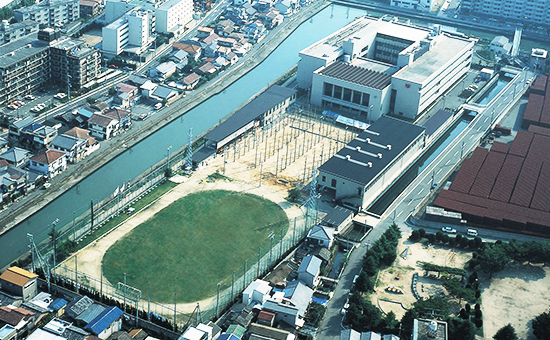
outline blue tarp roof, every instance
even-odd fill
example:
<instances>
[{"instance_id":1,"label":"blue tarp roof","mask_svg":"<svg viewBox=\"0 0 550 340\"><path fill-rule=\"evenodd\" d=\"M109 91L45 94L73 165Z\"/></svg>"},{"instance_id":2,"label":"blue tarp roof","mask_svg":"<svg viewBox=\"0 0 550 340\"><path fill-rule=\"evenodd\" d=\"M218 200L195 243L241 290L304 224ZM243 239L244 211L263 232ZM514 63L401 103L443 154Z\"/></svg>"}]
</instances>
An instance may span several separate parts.
<instances>
[{"instance_id":1,"label":"blue tarp roof","mask_svg":"<svg viewBox=\"0 0 550 340\"><path fill-rule=\"evenodd\" d=\"M115 321L122 315L125 313L117 307L108 307L87 325L85 327L86 330L90 330L93 333L97 335L104 331L106 329Z\"/></svg>"},{"instance_id":2,"label":"blue tarp roof","mask_svg":"<svg viewBox=\"0 0 550 340\"><path fill-rule=\"evenodd\" d=\"M55 300L49 305L49 308L51 308L56 311L57 311L67 305L68 301L65 300L61 298L59 298Z\"/></svg>"}]
</instances>

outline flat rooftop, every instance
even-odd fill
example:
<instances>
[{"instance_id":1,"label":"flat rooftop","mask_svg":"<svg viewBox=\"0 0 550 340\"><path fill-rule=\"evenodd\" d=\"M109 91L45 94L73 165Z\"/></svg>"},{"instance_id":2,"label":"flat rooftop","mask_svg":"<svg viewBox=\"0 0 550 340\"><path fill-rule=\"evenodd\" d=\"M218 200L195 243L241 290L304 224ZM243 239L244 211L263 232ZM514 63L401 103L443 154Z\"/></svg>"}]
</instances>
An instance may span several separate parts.
<instances>
[{"instance_id":1,"label":"flat rooftop","mask_svg":"<svg viewBox=\"0 0 550 340\"><path fill-rule=\"evenodd\" d=\"M462 38L451 36L445 34L441 34L433 38L436 39L436 44L428 51L410 65L402 69L394 75L394 77L417 83L422 83L433 74L436 73L451 60L471 45L473 46L474 41L469 39Z\"/></svg>"},{"instance_id":2,"label":"flat rooftop","mask_svg":"<svg viewBox=\"0 0 550 340\"><path fill-rule=\"evenodd\" d=\"M6 44L0 46L0 68L6 68L31 56L49 49L49 44L46 42L37 40L37 33L35 33Z\"/></svg>"},{"instance_id":3,"label":"flat rooftop","mask_svg":"<svg viewBox=\"0 0 550 340\"><path fill-rule=\"evenodd\" d=\"M353 181L362 185L366 185L375 179L381 171L385 169L398 156L415 140L425 132L423 127L388 116L382 116L367 129L356 137L325 163L319 167L320 171Z\"/></svg>"}]
</instances>

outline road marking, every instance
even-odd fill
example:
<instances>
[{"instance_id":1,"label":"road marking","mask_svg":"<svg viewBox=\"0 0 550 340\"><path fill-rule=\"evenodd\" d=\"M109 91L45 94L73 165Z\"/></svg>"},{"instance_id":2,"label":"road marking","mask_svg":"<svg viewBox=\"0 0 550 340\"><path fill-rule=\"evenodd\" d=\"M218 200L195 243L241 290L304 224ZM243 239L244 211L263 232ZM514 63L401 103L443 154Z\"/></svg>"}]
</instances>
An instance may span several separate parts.
<instances>
[{"instance_id":1,"label":"road marking","mask_svg":"<svg viewBox=\"0 0 550 340\"><path fill-rule=\"evenodd\" d=\"M478 133L482 128L482 126L481 126L477 129Z\"/></svg>"},{"instance_id":2,"label":"road marking","mask_svg":"<svg viewBox=\"0 0 550 340\"><path fill-rule=\"evenodd\" d=\"M444 164L447 165L452 161L450 159Z\"/></svg>"},{"instance_id":3,"label":"road marking","mask_svg":"<svg viewBox=\"0 0 550 340\"><path fill-rule=\"evenodd\" d=\"M397 214L396 218L397 218L404 212L402 211L398 214Z\"/></svg>"},{"instance_id":4,"label":"road marking","mask_svg":"<svg viewBox=\"0 0 550 340\"><path fill-rule=\"evenodd\" d=\"M443 169L439 169L437 173L435 174L439 174L442 170Z\"/></svg>"},{"instance_id":5,"label":"road marking","mask_svg":"<svg viewBox=\"0 0 550 340\"><path fill-rule=\"evenodd\" d=\"M508 98L509 97L505 97L504 100L506 101Z\"/></svg>"},{"instance_id":6,"label":"road marking","mask_svg":"<svg viewBox=\"0 0 550 340\"><path fill-rule=\"evenodd\" d=\"M422 188L419 192L418 194L420 195L424 190L424 188Z\"/></svg>"},{"instance_id":7,"label":"road marking","mask_svg":"<svg viewBox=\"0 0 550 340\"><path fill-rule=\"evenodd\" d=\"M501 103L500 103L496 106L499 107L503 104Z\"/></svg>"},{"instance_id":8,"label":"road marking","mask_svg":"<svg viewBox=\"0 0 550 340\"><path fill-rule=\"evenodd\" d=\"M409 206L413 201L412 198L407 205Z\"/></svg>"},{"instance_id":9,"label":"road marking","mask_svg":"<svg viewBox=\"0 0 550 340\"><path fill-rule=\"evenodd\" d=\"M474 136L475 135L470 135L469 139L472 139Z\"/></svg>"},{"instance_id":10,"label":"road marking","mask_svg":"<svg viewBox=\"0 0 550 340\"><path fill-rule=\"evenodd\" d=\"M486 117L484 121L485 122L490 118L488 117Z\"/></svg>"},{"instance_id":11,"label":"road marking","mask_svg":"<svg viewBox=\"0 0 550 340\"><path fill-rule=\"evenodd\" d=\"M455 157L459 152L459 150L457 150L454 154Z\"/></svg>"}]
</instances>

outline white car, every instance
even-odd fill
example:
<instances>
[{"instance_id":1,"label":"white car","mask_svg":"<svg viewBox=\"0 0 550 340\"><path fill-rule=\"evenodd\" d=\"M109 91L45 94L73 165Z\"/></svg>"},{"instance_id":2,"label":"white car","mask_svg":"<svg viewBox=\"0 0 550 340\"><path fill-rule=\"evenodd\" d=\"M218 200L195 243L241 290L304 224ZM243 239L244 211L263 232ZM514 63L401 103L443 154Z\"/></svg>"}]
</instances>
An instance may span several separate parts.
<instances>
[{"instance_id":1,"label":"white car","mask_svg":"<svg viewBox=\"0 0 550 340\"><path fill-rule=\"evenodd\" d=\"M448 233L452 234L456 234L457 232L457 230L453 228L449 227L442 227L442 231Z\"/></svg>"},{"instance_id":2,"label":"white car","mask_svg":"<svg viewBox=\"0 0 550 340\"><path fill-rule=\"evenodd\" d=\"M64 93L58 93L52 97L55 97L53 98L59 99L60 99L60 100L65 98L67 95Z\"/></svg>"},{"instance_id":3,"label":"white car","mask_svg":"<svg viewBox=\"0 0 550 340\"><path fill-rule=\"evenodd\" d=\"M30 95L26 95L24 98L24 99L29 100L34 100L35 98L34 96L29 94Z\"/></svg>"}]
</instances>

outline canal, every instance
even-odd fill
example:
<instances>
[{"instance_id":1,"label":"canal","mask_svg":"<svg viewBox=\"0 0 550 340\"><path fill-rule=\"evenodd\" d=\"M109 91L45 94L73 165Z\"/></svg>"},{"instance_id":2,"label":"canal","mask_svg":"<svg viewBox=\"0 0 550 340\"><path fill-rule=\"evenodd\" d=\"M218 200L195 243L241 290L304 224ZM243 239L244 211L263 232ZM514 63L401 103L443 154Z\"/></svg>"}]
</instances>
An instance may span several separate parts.
<instances>
[{"instance_id":1,"label":"canal","mask_svg":"<svg viewBox=\"0 0 550 340\"><path fill-rule=\"evenodd\" d=\"M364 15L366 11L339 6L329 6L301 25L258 66L222 92L188 112L181 118L173 122L125 152L104 166L41 210L5 234L0 239L0 268L8 265L28 250L27 233L33 233L36 243L46 239L52 221L59 218L59 227L72 222L73 214L77 216L89 208L90 200L95 202L112 194L117 187L141 174L166 157L169 145L175 150L186 144L188 127L192 126L195 136L203 133L299 61L299 51L339 29L357 17Z\"/></svg>"}]
</instances>

